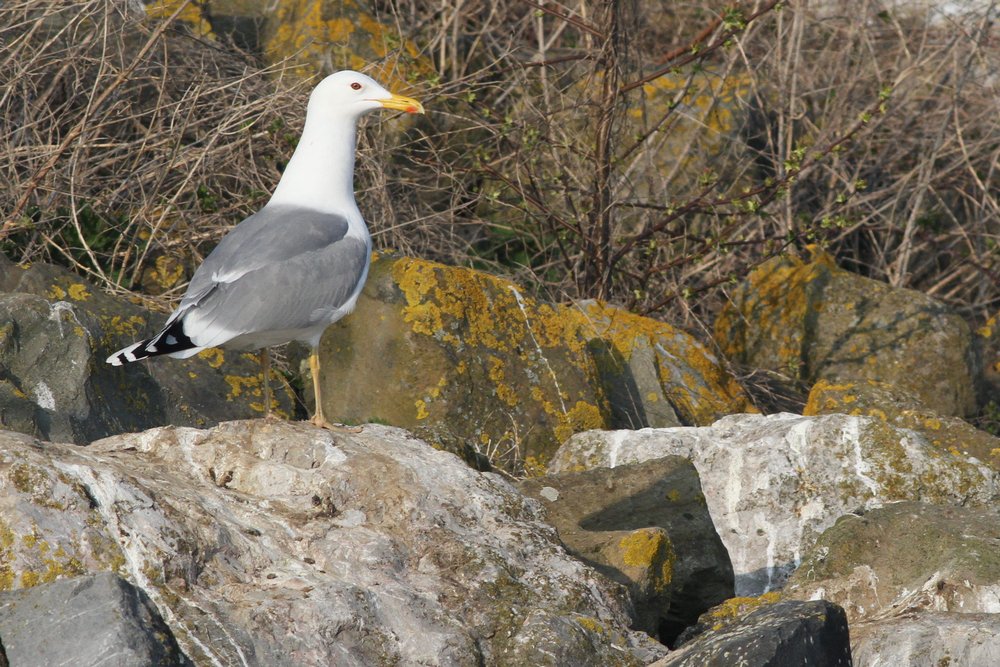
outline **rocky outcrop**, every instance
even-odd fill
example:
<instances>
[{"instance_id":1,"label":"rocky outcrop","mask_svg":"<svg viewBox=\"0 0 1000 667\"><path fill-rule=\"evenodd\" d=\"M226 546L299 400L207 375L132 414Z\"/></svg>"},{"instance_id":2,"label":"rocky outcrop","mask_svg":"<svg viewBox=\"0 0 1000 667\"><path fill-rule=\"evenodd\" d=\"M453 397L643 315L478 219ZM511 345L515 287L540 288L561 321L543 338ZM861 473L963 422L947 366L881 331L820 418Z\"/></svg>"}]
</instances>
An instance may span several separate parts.
<instances>
[{"instance_id":1,"label":"rocky outcrop","mask_svg":"<svg viewBox=\"0 0 1000 667\"><path fill-rule=\"evenodd\" d=\"M37 441L25 435L0 431L0 485L5 490L0 512L0 588L22 588L68 576L107 571L118 573L144 592L160 612L185 654L196 664L336 665L405 664L530 664L637 665L662 655L665 649L629 628L628 603L622 589L562 551L553 529L541 521L541 509L496 475L474 472L454 455L436 450L396 429L371 425L358 434L333 433L300 423L246 421L225 423L208 430L169 427L105 439L85 448Z\"/></svg>"},{"instance_id":2,"label":"rocky outcrop","mask_svg":"<svg viewBox=\"0 0 1000 667\"><path fill-rule=\"evenodd\" d=\"M182 0L164 0L149 4L145 9L147 16L160 19L167 18L180 8L177 21L202 38L230 40L243 49L259 57L268 65L278 65L304 79L344 69L364 70L396 91L418 78L428 78L435 72L416 43L400 34L399 25L382 21L376 8L364 0L290 0L278 3L262 0L208 0L180 7Z\"/></svg>"},{"instance_id":3,"label":"rocky outcrop","mask_svg":"<svg viewBox=\"0 0 1000 667\"><path fill-rule=\"evenodd\" d=\"M556 527L561 540L571 554L628 588L636 609L633 626L670 645L683 629L693 623L700 614L733 595L733 572L727 553L714 528L696 472L690 462L679 457L667 457L638 464L546 476L519 482L520 490L544 505L546 520Z\"/></svg>"},{"instance_id":4,"label":"rocky outcrop","mask_svg":"<svg viewBox=\"0 0 1000 667\"><path fill-rule=\"evenodd\" d=\"M915 502L898 502L857 514L845 515L821 535L785 588L785 595L807 600L819 594L844 607L853 622L879 617L891 610L896 614L920 608L942 611L1000 613L1000 551L995 547L1000 541L1000 509L994 506L977 508L933 505Z\"/></svg>"},{"instance_id":5,"label":"rocky outcrop","mask_svg":"<svg viewBox=\"0 0 1000 667\"><path fill-rule=\"evenodd\" d=\"M851 626L854 664L860 667L877 667L883 665L897 665L909 667L986 667L1000 664L1000 614L927 612L916 615L901 616L877 623L864 623Z\"/></svg>"},{"instance_id":6,"label":"rocky outcrop","mask_svg":"<svg viewBox=\"0 0 1000 667\"><path fill-rule=\"evenodd\" d=\"M979 508L932 505L902 501L857 515L845 515L821 535L782 593L786 597L802 599L822 598L843 606L852 625L852 643L860 664L873 664L877 658L885 664L936 665L950 659L961 665L994 664L980 659L988 655L1000 656L1000 641L967 633L975 624L995 628L1000 621L1000 514L995 505ZM892 651L885 652L888 637L905 636L904 642L893 641ZM908 658L917 655L923 656L915 663ZM974 654L979 661L968 661Z\"/></svg>"},{"instance_id":7,"label":"rocky outcrop","mask_svg":"<svg viewBox=\"0 0 1000 667\"><path fill-rule=\"evenodd\" d=\"M48 439L85 444L100 437L167 424L197 426L212 425L222 420L258 416L264 413L260 368L255 355L210 350L188 360L160 359L114 368L103 362L109 353L133 341L156 332L166 317L144 310L124 300L112 298L64 269L42 263L21 268L0 255L0 426ZM295 414L294 394L278 374L272 376L276 414L288 416Z\"/></svg>"},{"instance_id":8,"label":"rocky outcrop","mask_svg":"<svg viewBox=\"0 0 1000 667\"><path fill-rule=\"evenodd\" d=\"M715 338L729 360L748 367L781 371L810 385L822 379L833 383L873 379L913 393L925 407L943 416L965 416L975 414L978 367L971 331L966 321L929 297L914 291L898 289L838 268L830 257L821 254L808 262L792 257L776 257L757 268L733 293L731 301L721 312L715 324Z\"/></svg>"},{"instance_id":9,"label":"rocky outcrop","mask_svg":"<svg viewBox=\"0 0 1000 667\"><path fill-rule=\"evenodd\" d=\"M17 667L50 667L54 665L108 665L164 667L181 667L193 665L182 653L168 627L148 597L140 590L109 571L96 574L62 579L30 588L0 593L0 636L7 659Z\"/></svg>"},{"instance_id":10,"label":"rocky outcrop","mask_svg":"<svg viewBox=\"0 0 1000 667\"><path fill-rule=\"evenodd\" d=\"M848 624L843 610L831 603L824 601L807 602L795 601L784 601L760 607L739 620L723 628L709 632L659 661L653 663L654 667L729 667L733 665L744 665L756 667L782 667L792 665L807 665L811 667L850 667L852 663Z\"/></svg>"},{"instance_id":11,"label":"rocky outcrop","mask_svg":"<svg viewBox=\"0 0 1000 667\"><path fill-rule=\"evenodd\" d=\"M712 427L581 433L573 437L559 450L549 469L554 472L620 465L672 455L689 458L697 468L714 523L732 559L738 595L752 595L781 586L822 532L844 514L901 500L916 500L945 505L986 505L1000 497L997 472L971 456L939 449L917 434L871 418L833 415L812 418L780 413L772 416L734 415L718 421Z\"/></svg>"},{"instance_id":12,"label":"rocky outcrop","mask_svg":"<svg viewBox=\"0 0 1000 667\"><path fill-rule=\"evenodd\" d=\"M268 62L287 64L299 77L308 78L316 74L325 75L341 69L364 70L393 90L405 89L414 78L427 78L435 71L422 55L418 44L400 35L398 23L383 23L367 3L357 0L292 0L279 3L266 3L263 24L264 54Z\"/></svg>"},{"instance_id":13,"label":"rocky outcrop","mask_svg":"<svg viewBox=\"0 0 1000 667\"><path fill-rule=\"evenodd\" d=\"M877 419L897 427L917 432L937 449L974 457L1000 471L1000 439L960 418L942 416L926 408L916 396L905 390L873 380L835 383L820 380L813 386L803 411L803 415L841 414L862 415Z\"/></svg>"},{"instance_id":14,"label":"rocky outcrop","mask_svg":"<svg viewBox=\"0 0 1000 667\"><path fill-rule=\"evenodd\" d=\"M537 302L514 283L479 272L415 259L388 256L375 261L355 312L329 328L319 350L325 372L322 380L326 414L346 423L381 422L403 427L472 461L481 456L508 470L540 472L559 445L573 433L594 428L646 426L650 421L699 425L747 405L745 395L704 346L675 328L596 303L565 306Z\"/></svg>"}]
</instances>

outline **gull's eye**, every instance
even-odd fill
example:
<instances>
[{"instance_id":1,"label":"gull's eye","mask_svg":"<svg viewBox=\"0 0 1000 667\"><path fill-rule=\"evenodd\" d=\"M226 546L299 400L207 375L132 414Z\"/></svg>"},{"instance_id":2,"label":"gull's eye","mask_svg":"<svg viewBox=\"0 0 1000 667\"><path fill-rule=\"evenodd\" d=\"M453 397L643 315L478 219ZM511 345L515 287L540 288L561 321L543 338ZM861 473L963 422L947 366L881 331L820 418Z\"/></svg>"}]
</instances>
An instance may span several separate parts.
<instances>
[{"instance_id":1,"label":"gull's eye","mask_svg":"<svg viewBox=\"0 0 1000 667\"><path fill-rule=\"evenodd\" d=\"M363 85L358 82L354 82L352 83L351 84L351 88L356 91L361 89Z\"/></svg>"}]
</instances>

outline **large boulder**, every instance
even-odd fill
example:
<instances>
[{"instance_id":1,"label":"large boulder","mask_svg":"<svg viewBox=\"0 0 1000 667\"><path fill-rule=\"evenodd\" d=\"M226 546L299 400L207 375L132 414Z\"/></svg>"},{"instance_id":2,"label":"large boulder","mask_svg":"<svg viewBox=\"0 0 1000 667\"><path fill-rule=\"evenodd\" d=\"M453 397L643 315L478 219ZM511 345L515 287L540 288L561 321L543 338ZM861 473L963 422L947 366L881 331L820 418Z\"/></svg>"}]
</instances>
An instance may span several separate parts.
<instances>
[{"instance_id":1,"label":"large boulder","mask_svg":"<svg viewBox=\"0 0 1000 667\"><path fill-rule=\"evenodd\" d=\"M820 380L812 387L803 411L804 415L838 414L861 415L878 419L898 427L915 431L937 448L974 457L1000 471L1000 438L976 427L961 418L942 416L926 408L920 400L911 392L873 380L847 381L836 383Z\"/></svg>"},{"instance_id":2,"label":"large boulder","mask_svg":"<svg viewBox=\"0 0 1000 667\"><path fill-rule=\"evenodd\" d=\"M912 392L928 409L945 416L963 416L975 414L978 369L971 331L966 321L926 295L910 290L900 289L839 269L829 256L821 254L807 262L794 257L775 258L756 268L736 290L716 321L715 338L728 359L748 367L779 371L810 384L822 379L832 382L875 380Z\"/></svg>"},{"instance_id":3,"label":"large boulder","mask_svg":"<svg viewBox=\"0 0 1000 667\"><path fill-rule=\"evenodd\" d=\"M713 525L695 468L681 457L666 457L638 464L573 473L556 474L522 481L518 488L544 505L547 520L554 525L568 551L628 588L636 608L635 626L668 645L706 610L733 595L733 572L729 557Z\"/></svg>"},{"instance_id":4,"label":"large boulder","mask_svg":"<svg viewBox=\"0 0 1000 667\"><path fill-rule=\"evenodd\" d=\"M864 623L851 626L852 653L855 667L880 667L888 665L897 665L909 667L989 667L1000 664L1000 614L929 612L897 617L877 623Z\"/></svg>"},{"instance_id":5,"label":"large boulder","mask_svg":"<svg viewBox=\"0 0 1000 667\"><path fill-rule=\"evenodd\" d=\"M208 430L169 427L104 439L85 448L37 441L25 435L0 431L0 551L0 588L23 588L64 576L114 571L142 590L156 606L186 655L196 664L337 665L406 664L541 664L555 656L556 664L639 665L666 651L642 633L632 632L624 590L563 552L554 530L541 521L541 508L494 474L475 472L453 455L435 449L397 429L370 425L358 434L334 433L305 423L254 421L228 422Z\"/></svg>"},{"instance_id":6,"label":"large boulder","mask_svg":"<svg viewBox=\"0 0 1000 667\"><path fill-rule=\"evenodd\" d=\"M969 613L1000 613L1000 510L996 506L982 507L938 506L915 502L898 502L857 515L847 514L821 535L798 569L790 578L784 592L786 596L807 600L819 596L843 606L852 622L929 610Z\"/></svg>"},{"instance_id":7,"label":"large boulder","mask_svg":"<svg viewBox=\"0 0 1000 667\"><path fill-rule=\"evenodd\" d=\"M997 471L962 453L938 449L920 435L873 418L839 415L814 417L781 414L775 415L731 415L708 427L582 433L573 437L559 450L550 467L551 473L639 462L670 455L688 457L696 466L714 523L733 561L737 595L754 595L781 586L822 532L845 514L905 499L952 505L986 505L1000 497Z\"/></svg>"},{"instance_id":8,"label":"large boulder","mask_svg":"<svg viewBox=\"0 0 1000 667\"><path fill-rule=\"evenodd\" d=\"M746 398L710 353L691 336L669 326L601 304L557 305L537 301L512 282L480 272L416 259L385 256L376 260L355 313L328 328L320 347L325 414L346 423L381 422L407 428L434 443L473 459L480 455L509 470L541 471L558 446L573 433L594 428L646 426L652 418L656 423L703 424L747 404Z\"/></svg>"},{"instance_id":9,"label":"large boulder","mask_svg":"<svg viewBox=\"0 0 1000 667\"><path fill-rule=\"evenodd\" d=\"M856 665L907 665L913 667L936 667L940 665L1000 665L1000 563L1000 510L994 505L983 507L939 506L913 502L899 502L855 515L845 515L821 535L781 593L785 598L812 599L822 598L843 606L851 625L851 643Z\"/></svg>"},{"instance_id":10,"label":"large boulder","mask_svg":"<svg viewBox=\"0 0 1000 667\"><path fill-rule=\"evenodd\" d=\"M913 502L901 502L843 517L821 535L781 594L786 598L809 599L823 598L844 607L851 626L851 643L856 665L907 665L913 667L936 667L940 665L1000 665L1000 549L1000 511L995 504L984 507L939 506Z\"/></svg>"},{"instance_id":11,"label":"large boulder","mask_svg":"<svg viewBox=\"0 0 1000 667\"><path fill-rule=\"evenodd\" d=\"M824 601L783 601L758 607L738 620L717 630L707 632L679 650L654 663L652 667L729 667L733 665L744 665L756 667L782 667L794 665L807 665L811 667L851 667L852 661L848 624L843 610L831 603Z\"/></svg>"},{"instance_id":12,"label":"large boulder","mask_svg":"<svg viewBox=\"0 0 1000 667\"><path fill-rule=\"evenodd\" d=\"M157 333L166 316L149 312L131 303L107 295L66 270L49 264L15 265L0 254L0 426L46 438L84 444L96 438L168 424L196 426L213 425L221 420L258 416L264 412L260 368L255 355L209 350L187 360L161 358L116 368L105 364L105 358L112 352L140 338ZM276 373L272 377L275 413L287 416L295 414L294 393Z\"/></svg>"}]
</instances>

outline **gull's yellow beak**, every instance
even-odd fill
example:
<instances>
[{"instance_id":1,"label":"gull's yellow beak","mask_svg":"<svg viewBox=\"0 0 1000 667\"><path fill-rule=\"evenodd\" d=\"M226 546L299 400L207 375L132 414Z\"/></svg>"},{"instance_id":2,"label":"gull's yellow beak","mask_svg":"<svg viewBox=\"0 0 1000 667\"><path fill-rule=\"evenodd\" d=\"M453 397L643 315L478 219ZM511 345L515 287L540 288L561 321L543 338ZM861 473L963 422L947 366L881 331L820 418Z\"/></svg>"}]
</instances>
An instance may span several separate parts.
<instances>
[{"instance_id":1,"label":"gull's yellow beak","mask_svg":"<svg viewBox=\"0 0 1000 667\"><path fill-rule=\"evenodd\" d=\"M394 94L390 98L386 99L376 100L385 108L402 111L408 113L424 113L424 107L420 102L412 98Z\"/></svg>"}]
</instances>

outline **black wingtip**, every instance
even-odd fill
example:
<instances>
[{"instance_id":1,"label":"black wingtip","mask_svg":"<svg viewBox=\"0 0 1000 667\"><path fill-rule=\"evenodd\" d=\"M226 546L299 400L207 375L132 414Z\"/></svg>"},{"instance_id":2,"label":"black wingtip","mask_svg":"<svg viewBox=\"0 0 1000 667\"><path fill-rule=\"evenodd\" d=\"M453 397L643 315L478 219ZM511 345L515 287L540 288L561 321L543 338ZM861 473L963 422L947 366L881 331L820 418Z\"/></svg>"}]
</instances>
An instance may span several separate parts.
<instances>
[{"instance_id":1,"label":"black wingtip","mask_svg":"<svg viewBox=\"0 0 1000 667\"><path fill-rule=\"evenodd\" d=\"M181 317L172 322L155 337L134 343L112 354L106 359L106 363L115 366L119 366L146 358L179 352L197 347L184 332Z\"/></svg>"}]
</instances>

